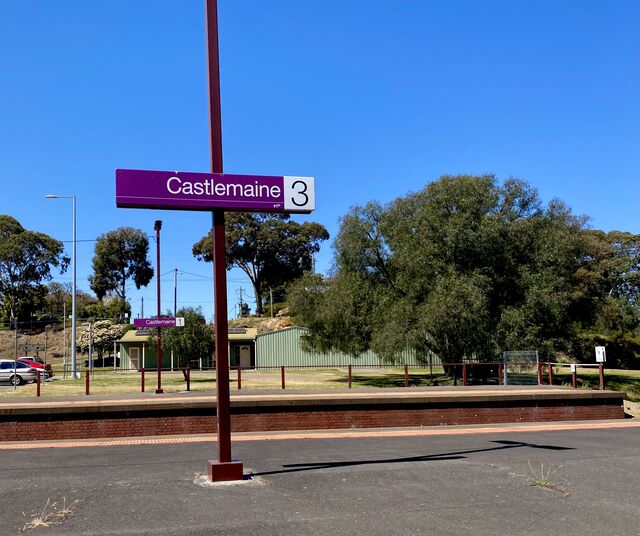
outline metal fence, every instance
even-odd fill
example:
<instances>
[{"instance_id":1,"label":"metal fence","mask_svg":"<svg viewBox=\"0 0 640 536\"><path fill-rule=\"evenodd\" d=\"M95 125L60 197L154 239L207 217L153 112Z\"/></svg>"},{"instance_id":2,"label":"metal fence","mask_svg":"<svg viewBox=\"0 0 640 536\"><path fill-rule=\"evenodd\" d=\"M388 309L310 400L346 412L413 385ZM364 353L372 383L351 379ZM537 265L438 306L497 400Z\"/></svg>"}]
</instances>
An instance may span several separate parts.
<instances>
[{"instance_id":1,"label":"metal fence","mask_svg":"<svg viewBox=\"0 0 640 536\"><path fill-rule=\"evenodd\" d=\"M281 389L379 387L448 386L503 385L504 376L504 362L465 362L434 366L421 365L334 365L271 366L252 368L235 367L230 369L230 387L235 390L260 389ZM186 367L170 369L144 369L117 369L105 368L83 369L80 380L64 379L62 369L52 369L53 377L46 379L44 373L39 373L33 386L26 386L32 396L68 396L146 393L161 389L166 392L199 391L214 391L216 376L216 369L206 367L196 368ZM538 386L561 385L575 387L593 387L593 372L587 379L582 370L579 383L578 374L579 369L598 369L598 387L604 390L604 366L600 365L576 365L556 363L539 363L532 373Z\"/></svg>"}]
</instances>

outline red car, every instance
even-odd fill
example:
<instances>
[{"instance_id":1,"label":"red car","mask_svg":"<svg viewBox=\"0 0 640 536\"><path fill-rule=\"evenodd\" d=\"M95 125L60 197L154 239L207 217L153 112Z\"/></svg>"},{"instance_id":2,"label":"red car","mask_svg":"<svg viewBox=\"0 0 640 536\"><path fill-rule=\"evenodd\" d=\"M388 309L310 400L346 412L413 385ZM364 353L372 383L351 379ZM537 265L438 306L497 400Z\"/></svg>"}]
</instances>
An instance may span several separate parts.
<instances>
[{"instance_id":1,"label":"red car","mask_svg":"<svg viewBox=\"0 0 640 536\"><path fill-rule=\"evenodd\" d=\"M33 356L25 356L17 359L17 361L26 363L27 364L34 369L39 370L44 373L43 375L43 379L49 378L53 376L52 368L50 364L44 362L41 358Z\"/></svg>"}]
</instances>

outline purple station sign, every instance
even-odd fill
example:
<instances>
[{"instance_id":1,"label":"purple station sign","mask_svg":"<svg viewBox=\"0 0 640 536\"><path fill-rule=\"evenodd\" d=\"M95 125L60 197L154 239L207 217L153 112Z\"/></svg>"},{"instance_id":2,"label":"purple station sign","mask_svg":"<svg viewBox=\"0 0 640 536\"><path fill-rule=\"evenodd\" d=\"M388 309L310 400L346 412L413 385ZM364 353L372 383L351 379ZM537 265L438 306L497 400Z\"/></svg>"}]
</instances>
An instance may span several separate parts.
<instances>
[{"instance_id":1,"label":"purple station sign","mask_svg":"<svg viewBox=\"0 0 640 536\"><path fill-rule=\"evenodd\" d=\"M138 318L134 319L134 327L139 328L152 328L175 327L184 327L185 324L184 317L166 318Z\"/></svg>"},{"instance_id":2,"label":"purple station sign","mask_svg":"<svg viewBox=\"0 0 640 536\"><path fill-rule=\"evenodd\" d=\"M253 212L276 212L309 213L315 209L314 177L244 175L186 172L116 169L116 207L188 210L210 210L216 208L223 208L228 211Z\"/></svg>"}]
</instances>

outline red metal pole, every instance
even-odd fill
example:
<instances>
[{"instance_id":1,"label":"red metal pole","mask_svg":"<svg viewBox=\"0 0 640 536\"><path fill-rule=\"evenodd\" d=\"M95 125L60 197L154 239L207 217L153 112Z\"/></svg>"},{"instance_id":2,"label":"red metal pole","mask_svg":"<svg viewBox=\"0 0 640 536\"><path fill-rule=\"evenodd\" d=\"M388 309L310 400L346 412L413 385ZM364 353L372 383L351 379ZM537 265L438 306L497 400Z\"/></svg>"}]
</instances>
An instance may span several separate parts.
<instances>
[{"instance_id":1,"label":"red metal pole","mask_svg":"<svg viewBox=\"0 0 640 536\"><path fill-rule=\"evenodd\" d=\"M348 366L348 388L352 389L352 366L350 363Z\"/></svg>"},{"instance_id":2,"label":"red metal pole","mask_svg":"<svg viewBox=\"0 0 640 536\"><path fill-rule=\"evenodd\" d=\"M154 224L154 229L156 233L157 259L157 318L161 318L161 287L160 252L160 232L162 225L162 220L156 220ZM161 330L158 326L157 331L157 387L155 391L156 394L162 394L163 390L161 387L162 353Z\"/></svg>"},{"instance_id":3,"label":"red metal pole","mask_svg":"<svg viewBox=\"0 0 640 536\"><path fill-rule=\"evenodd\" d=\"M499 385L503 385L503 367L502 363L499 363L498 366L498 383Z\"/></svg>"},{"instance_id":4,"label":"red metal pole","mask_svg":"<svg viewBox=\"0 0 640 536\"><path fill-rule=\"evenodd\" d=\"M285 387L285 367L283 366L281 366L281 387L284 391Z\"/></svg>"},{"instance_id":5,"label":"red metal pole","mask_svg":"<svg viewBox=\"0 0 640 536\"><path fill-rule=\"evenodd\" d=\"M89 369L86 369L85 372L85 394L88 395L90 394L90 376Z\"/></svg>"},{"instance_id":6,"label":"red metal pole","mask_svg":"<svg viewBox=\"0 0 640 536\"><path fill-rule=\"evenodd\" d=\"M36 371L37 379L36 392L36 396L39 397L41 396L41 375L39 370Z\"/></svg>"},{"instance_id":7,"label":"red metal pole","mask_svg":"<svg viewBox=\"0 0 640 536\"><path fill-rule=\"evenodd\" d=\"M467 363L463 363L463 386L467 386Z\"/></svg>"},{"instance_id":8,"label":"red metal pole","mask_svg":"<svg viewBox=\"0 0 640 536\"><path fill-rule=\"evenodd\" d=\"M599 363L599 388L600 390L604 390L605 388L604 375L604 367L603 363Z\"/></svg>"},{"instance_id":9,"label":"red metal pole","mask_svg":"<svg viewBox=\"0 0 640 536\"><path fill-rule=\"evenodd\" d=\"M243 474L242 463L231 461L231 440L228 341L226 265L225 230L225 215L223 209L214 209L213 214L213 255L215 334L216 338L216 394L217 440L218 460L208 462L209 476L212 481L242 480ZM223 173L222 133L221 116L217 5L217 0L206 0L207 61L208 65L211 167L212 173Z\"/></svg>"},{"instance_id":10,"label":"red metal pole","mask_svg":"<svg viewBox=\"0 0 640 536\"><path fill-rule=\"evenodd\" d=\"M237 386L238 390L241 390L242 388L241 369L241 368L238 364L237 373Z\"/></svg>"},{"instance_id":11,"label":"red metal pole","mask_svg":"<svg viewBox=\"0 0 640 536\"><path fill-rule=\"evenodd\" d=\"M404 385L405 387L409 387L409 381L408 364L405 364L404 367Z\"/></svg>"},{"instance_id":12,"label":"red metal pole","mask_svg":"<svg viewBox=\"0 0 640 536\"><path fill-rule=\"evenodd\" d=\"M549 362L548 365L548 381L549 385L553 385L553 368L552 363Z\"/></svg>"},{"instance_id":13,"label":"red metal pole","mask_svg":"<svg viewBox=\"0 0 640 536\"><path fill-rule=\"evenodd\" d=\"M189 391L190 391L190 366L187 366L186 370L187 374L186 385L186 390Z\"/></svg>"},{"instance_id":14,"label":"red metal pole","mask_svg":"<svg viewBox=\"0 0 640 536\"><path fill-rule=\"evenodd\" d=\"M141 392L145 392L145 371L144 367L142 368L141 369Z\"/></svg>"}]
</instances>

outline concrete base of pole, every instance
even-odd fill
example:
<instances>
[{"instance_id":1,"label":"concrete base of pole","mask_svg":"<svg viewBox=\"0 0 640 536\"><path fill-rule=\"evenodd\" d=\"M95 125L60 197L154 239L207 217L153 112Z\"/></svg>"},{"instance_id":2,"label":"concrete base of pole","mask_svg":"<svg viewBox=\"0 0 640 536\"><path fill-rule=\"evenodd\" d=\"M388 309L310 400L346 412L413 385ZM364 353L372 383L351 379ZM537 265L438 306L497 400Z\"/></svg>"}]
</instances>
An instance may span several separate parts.
<instances>
[{"instance_id":1,"label":"concrete base of pole","mask_svg":"<svg viewBox=\"0 0 640 536\"><path fill-rule=\"evenodd\" d=\"M229 481L244 480L243 471L243 466L242 462L235 461L229 462L219 462L216 460L208 460L208 475L211 482Z\"/></svg>"},{"instance_id":2,"label":"concrete base of pole","mask_svg":"<svg viewBox=\"0 0 640 536\"><path fill-rule=\"evenodd\" d=\"M155 389L155 394L163 394L164 390L163 392L163 389Z\"/></svg>"}]
</instances>

